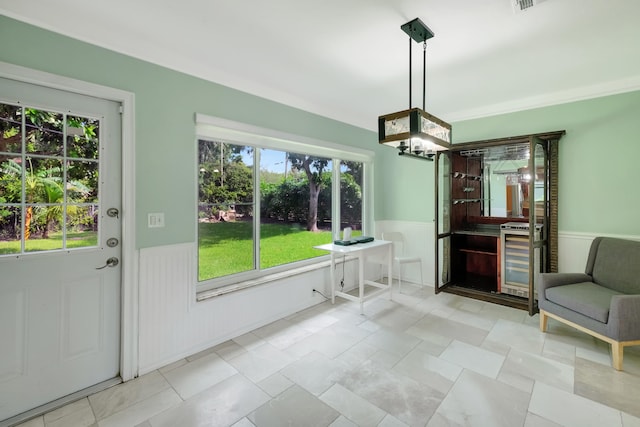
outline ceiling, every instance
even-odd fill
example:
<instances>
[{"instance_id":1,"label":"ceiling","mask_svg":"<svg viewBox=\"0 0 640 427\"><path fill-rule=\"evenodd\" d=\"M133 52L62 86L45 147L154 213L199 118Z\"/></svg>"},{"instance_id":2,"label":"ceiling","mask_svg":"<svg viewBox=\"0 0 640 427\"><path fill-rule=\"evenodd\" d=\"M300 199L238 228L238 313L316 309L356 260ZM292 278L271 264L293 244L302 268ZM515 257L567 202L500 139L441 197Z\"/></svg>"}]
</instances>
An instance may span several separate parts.
<instances>
[{"instance_id":1,"label":"ceiling","mask_svg":"<svg viewBox=\"0 0 640 427\"><path fill-rule=\"evenodd\" d=\"M377 116L409 108L409 38L399 27L417 16L436 34L427 44L426 110L448 122L603 95L640 89L640 0L545 0L524 11L516 13L510 0L326 0L322 1L284 0L254 1L188 0L161 2L154 0L0 0L0 11L4 15L125 54L360 127L377 130ZM422 45L413 42L413 107L422 105Z\"/></svg>"}]
</instances>

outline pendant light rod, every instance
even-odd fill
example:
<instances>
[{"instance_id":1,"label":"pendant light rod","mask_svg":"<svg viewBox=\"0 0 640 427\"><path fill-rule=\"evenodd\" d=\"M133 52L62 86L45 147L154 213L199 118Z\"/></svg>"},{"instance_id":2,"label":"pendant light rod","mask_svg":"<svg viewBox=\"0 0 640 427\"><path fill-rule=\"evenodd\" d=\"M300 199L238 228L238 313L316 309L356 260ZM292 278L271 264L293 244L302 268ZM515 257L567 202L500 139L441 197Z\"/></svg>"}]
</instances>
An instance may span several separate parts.
<instances>
[{"instance_id":1,"label":"pendant light rod","mask_svg":"<svg viewBox=\"0 0 640 427\"><path fill-rule=\"evenodd\" d=\"M408 108L411 109L412 107L412 40L410 36L409 41L409 103Z\"/></svg>"},{"instance_id":2,"label":"pendant light rod","mask_svg":"<svg viewBox=\"0 0 640 427\"><path fill-rule=\"evenodd\" d=\"M426 57L426 40L423 45L423 93L422 108L424 112L426 109Z\"/></svg>"},{"instance_id":3,"label":"pendant light rod","mask_svg":"<svg viewBox=\"0 0 640 427\"><path fill-rule=\"evenodd\" d=\"M409 109L412 108L412 45L412 40L418 43L424 42L423 53L423 103L422 108L424 111L426 104L426 40L434 37L434 33L418 18L416 18L402 25L401 28L409 37Z\"/></svg>"}]
</instances>

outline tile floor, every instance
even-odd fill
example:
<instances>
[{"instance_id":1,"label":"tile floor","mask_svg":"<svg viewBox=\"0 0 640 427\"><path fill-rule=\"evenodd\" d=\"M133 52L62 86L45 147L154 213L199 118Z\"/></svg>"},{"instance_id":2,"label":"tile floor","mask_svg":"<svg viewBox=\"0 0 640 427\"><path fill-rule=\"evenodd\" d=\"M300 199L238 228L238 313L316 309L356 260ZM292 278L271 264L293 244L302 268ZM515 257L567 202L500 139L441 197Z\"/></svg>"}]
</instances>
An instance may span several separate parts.
<instances>
[{"instance_id":1,"label":"tile floor","mask_svg":"<svg viewBox=\"0 0 640 427\"><path fill-rule=\"evenodd\" d=\"M640 348L626 349L623 373L611 369L608 345L550 319L547 335L538 331L538 316L530 317L522 311L447 294L433 295L433 288L405 285L392 301L382 297L365 303L365 315L359 315L359 304L338 299L334 306L327 302L280 320L124 384L118 385L20 425L24 427L136 426L140 427L249 426L385 426L513 426L536 427L565 426L640 426Z\"/></svg>"}]
</instances>

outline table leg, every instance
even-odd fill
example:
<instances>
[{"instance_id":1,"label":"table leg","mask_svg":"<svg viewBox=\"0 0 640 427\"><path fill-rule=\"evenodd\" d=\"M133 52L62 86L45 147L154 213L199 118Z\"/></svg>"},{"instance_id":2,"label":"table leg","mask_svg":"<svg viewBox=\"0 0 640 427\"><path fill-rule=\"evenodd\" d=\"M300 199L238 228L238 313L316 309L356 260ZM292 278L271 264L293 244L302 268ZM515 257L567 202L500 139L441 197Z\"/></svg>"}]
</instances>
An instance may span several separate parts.
<instances>
[{"instance_id":1,"label":"table leg","mask_svg":"<svg viewBox=\"0 0 640 427\"><path fill-rule=\"evenodd\" d=\"M335 304L335 288L336 284L335 277L335 253L331 251L331 264L330 269L331 269L330 273L331 287L331 298L332 304Z\"/></svg>"},{"instance_id":2,"label":"table leg","mask_svg":"<svg viewBox=\"0 0 640 427\"><path fill-rule=\"evenodd\" d=\"M363 254L359 254L358 258L359 272L359 288L360 308L361 314L364 314L364 280L365 282L364 273L364 258Z\"/></svg>"},{"instance_id":3,"label":"table leg","mask_svg":"<svg viewBox=\"0 0 640 427\"><path fill-rule=\"evenodd\" d=\"M389 243L388 248L388 253L387 257L388 261L388 279L389 295L389 299L392 300L392 276L393 254L393 245Z\"/></svg>"}]
</instances>

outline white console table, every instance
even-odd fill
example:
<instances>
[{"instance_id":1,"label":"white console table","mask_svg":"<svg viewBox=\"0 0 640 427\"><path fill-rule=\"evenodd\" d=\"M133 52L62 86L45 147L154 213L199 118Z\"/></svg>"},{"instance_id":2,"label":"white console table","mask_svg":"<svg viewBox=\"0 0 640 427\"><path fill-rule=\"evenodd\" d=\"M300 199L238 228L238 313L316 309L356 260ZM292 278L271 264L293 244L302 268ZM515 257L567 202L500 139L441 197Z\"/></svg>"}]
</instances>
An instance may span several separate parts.
<instances>
[{"instance_id":1,"label":"white console table","mask_svg":"<svg viewBox=\"0 0 640 427\"><path fill-rule=\"evenodd\" d=\"M337 296L360 303L360 310L362 315L364 312L364 301L379 295L385 292L389 292L389 299L392 299L392 276L393 254L393 247L392 242L383 240L376 240L366 243L360 243L347 246L336 245L332 243L316 246L313 248L329 251L331 256L331 297L332 303L335 303L335 297ZM337 256L356 256L358 259L359 295L355 296L341 291L336 290L335 264ZM364 264L367 256L376 253L384 253L386 248L387 266L388 270L387 275L387 284L364 279ZM365 283L379 289L373 291L369 291L365 296L364 287Z\"/></svg>"}]
</instances>

